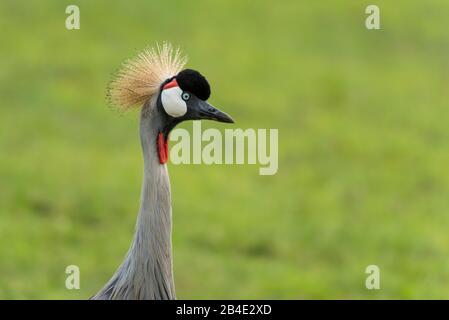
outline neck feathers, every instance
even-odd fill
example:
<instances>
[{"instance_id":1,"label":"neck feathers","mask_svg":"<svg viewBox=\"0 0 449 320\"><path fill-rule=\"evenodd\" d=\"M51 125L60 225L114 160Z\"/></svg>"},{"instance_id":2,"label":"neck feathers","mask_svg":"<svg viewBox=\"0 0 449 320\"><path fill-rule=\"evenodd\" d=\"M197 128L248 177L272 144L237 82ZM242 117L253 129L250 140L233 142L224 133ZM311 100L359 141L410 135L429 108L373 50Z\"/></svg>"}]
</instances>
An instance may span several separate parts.
<instances>
[{"instance_id":1,"label":"neck feathers","mask_svg":"<svg viewBox=\"0 0 449 320\"><path fill-rule=\"evenodd\" d=\"M153 107L151 114L146 114L145 110L142 110L140 127L140 131L144 160L144 176L142 186L140 210L136 226L136 232L132 244L124 261L119 269L102 291L97 294L93 299L175 299L175 292L173 279L171 234L172 230L172 218L171 199L169 179L166 165L161 165L159 159L157 151L157 140L159 129L157 113Z\"/></svg>"}]
</instances>

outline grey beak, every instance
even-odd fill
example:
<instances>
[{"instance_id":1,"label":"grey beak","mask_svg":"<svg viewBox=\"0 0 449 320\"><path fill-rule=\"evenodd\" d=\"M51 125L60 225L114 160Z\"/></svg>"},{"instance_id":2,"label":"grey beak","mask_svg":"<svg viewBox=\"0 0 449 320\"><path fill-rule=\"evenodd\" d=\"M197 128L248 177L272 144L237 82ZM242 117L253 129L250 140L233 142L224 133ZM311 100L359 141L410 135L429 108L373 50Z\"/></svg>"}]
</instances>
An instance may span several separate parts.
<instances>
[{"instance_id":1,"label":"grey beak","mask_svg":"<svg viewBox=\"0 0 449 320\"><path fill-rule=\"evenodd\" d=\"M219 110L207 102L202 100L198 99L195 104L194 107L194 118L197 119L205 119L214 120L220 122L230 123L234 123L234 121L230 116L223 112Z\"/></svg>"}]
</instances>

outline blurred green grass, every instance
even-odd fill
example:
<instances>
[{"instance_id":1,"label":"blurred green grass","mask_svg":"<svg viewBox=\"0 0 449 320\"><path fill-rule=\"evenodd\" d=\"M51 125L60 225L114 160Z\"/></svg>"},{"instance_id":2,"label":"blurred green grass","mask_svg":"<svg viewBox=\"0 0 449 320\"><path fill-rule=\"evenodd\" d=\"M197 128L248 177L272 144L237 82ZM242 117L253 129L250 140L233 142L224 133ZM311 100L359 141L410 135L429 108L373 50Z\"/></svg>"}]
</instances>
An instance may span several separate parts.
<instances>
[{"instance_id":1,"label":"blurred green grass","mask_svg":"<svg viewBox=\"0 0 449 320\"><path fill-rule=\"evenodd\" d=\"M449 162L449 31L447 24L449 5L446 1L375 1L381 10L381 31L369 31L364 27L365 7L372 2L328 1L171 1L167 2L151 1L1 1L0 6L0 228L0 298L85 299L100 289L120 264L130 244L138 207L142 167L136 113L121 115L108 109L104 98L106 84L121 62L147 45L166 40L182 46L189 57L189 66L206 74L212 85L212 102L233 116L240 128L279 128L279 172L273 176L258 176L258 166L170 166L174 210L174 268L178 298L345 298L447 298L449 291L449 174L446 169ZM81 6L81 30L65 30L65 7L71 3ZM65 267L71 263L81 267L81 290L68 291L65 287ZM369 291L364 286L366 265L377 264L381 270L381 290ZM220 124L203 123L203 127L226 127Z\"/></svg>"}]
</instances>

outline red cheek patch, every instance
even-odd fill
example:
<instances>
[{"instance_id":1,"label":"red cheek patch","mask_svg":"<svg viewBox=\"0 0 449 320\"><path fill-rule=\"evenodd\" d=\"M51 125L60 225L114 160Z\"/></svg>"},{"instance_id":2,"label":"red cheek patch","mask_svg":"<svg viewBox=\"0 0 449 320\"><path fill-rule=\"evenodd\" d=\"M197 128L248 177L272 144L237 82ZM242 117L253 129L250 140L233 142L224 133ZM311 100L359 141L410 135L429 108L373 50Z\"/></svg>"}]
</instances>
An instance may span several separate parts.
<instances>
[{"instance_id":1,"label":"red cheek patch","mask_svg":"<svg viewBox=\"0 0 449 320\"><path fill-rule=\"evenodd\" d=\"M168 83L164 85L163 90L179 86L176 80L176 78L173 79L173 80Z\"/></svg>"}]
</instances>

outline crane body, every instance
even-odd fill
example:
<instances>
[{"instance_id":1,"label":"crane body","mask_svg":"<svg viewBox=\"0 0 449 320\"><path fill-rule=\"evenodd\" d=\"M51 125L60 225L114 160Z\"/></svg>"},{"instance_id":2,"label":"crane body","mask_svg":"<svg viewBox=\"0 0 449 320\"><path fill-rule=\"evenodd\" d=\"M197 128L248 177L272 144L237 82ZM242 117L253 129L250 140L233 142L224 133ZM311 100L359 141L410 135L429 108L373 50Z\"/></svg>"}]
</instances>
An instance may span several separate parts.
<instances>
[{"instance_id":1,"label":"crane body","mask_svg":"<svg viewBox=\"0 0 449 320\"><path fill-rule=\"evenodd\" d=\"M171 45L164 44L162 49L145 51L135 59L127 62L109 88L111 102L122 108L128 108L141 102L142 106L140 114L140 138L144 161L144 168L139 210L134 237L125 259L116 272L106 284L92 299L98 300L125 299L139 300L144 299L176 299L173 275L172 244L172 214L170 182L166 163L168 159L168 134L179 123L186 120L207 119L223 122L233 122L232 118L215 108L206 101L210 95L210 88L208 82L199 72L189 69L181 70L185 62L177 50L174 54Z\"/></svg>"}]
</instances>

